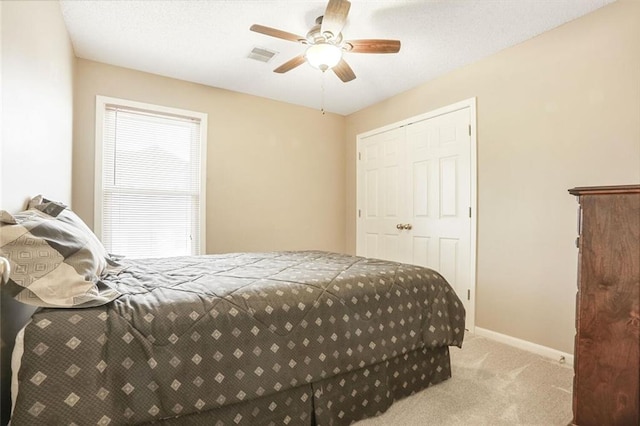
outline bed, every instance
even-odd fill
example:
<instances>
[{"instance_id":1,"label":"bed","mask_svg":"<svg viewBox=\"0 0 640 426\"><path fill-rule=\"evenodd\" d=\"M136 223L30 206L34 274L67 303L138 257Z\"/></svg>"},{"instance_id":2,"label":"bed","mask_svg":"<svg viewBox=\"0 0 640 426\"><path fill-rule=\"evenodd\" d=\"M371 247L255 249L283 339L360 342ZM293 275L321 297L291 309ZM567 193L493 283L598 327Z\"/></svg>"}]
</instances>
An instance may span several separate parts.
<instances>
[{"instance_id":1,"label":"bed","mask_svg":"<svg viewBox=\"0 0 640 426\"><path fill-rule=\"evenodd\" d=\"M13 269L22 269L15 249L23 235L42 240L61 254L59 261L65 270L77 271L88 263L73 256L82 251L93 259L80 274L80 291L71 295L68 287L57 293L49 287L61 284L41 274L47 285L15 276L3 288L3 297L39 306L19 335L13 357L17 382L12 426L48 424L103 425L135 424L202 425L270 424L315 425L348 424L383 412L395 401L451 377L448 346L461 346L464 333L464 307L449 285L436 271L416 266L321 251L244 253L114 261L72 211L38 199L28 211L4 219L2 254L10 260ZM56 238L49 238L42 228L57 229ZM82 235L80 244L61 244ZM101 264L94 257L107 256ZM94 270L97 262L103 270Z\"/></svg>"}]
</instances>

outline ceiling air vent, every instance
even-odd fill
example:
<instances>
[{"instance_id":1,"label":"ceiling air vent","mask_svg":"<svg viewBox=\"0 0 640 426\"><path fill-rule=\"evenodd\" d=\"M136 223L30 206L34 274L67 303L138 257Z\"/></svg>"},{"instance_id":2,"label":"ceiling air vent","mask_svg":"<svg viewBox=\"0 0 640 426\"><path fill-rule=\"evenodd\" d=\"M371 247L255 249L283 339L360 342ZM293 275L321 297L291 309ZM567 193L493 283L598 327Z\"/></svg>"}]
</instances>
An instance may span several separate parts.
<instances>
[{"instance_id":1,"label":"ceiling air vent","mask_svg":"<svg viewBox=\"0 0 640 426\"><path fill-rule=\"evenodd\" d=\"M267 49L258 47L254 47L250 53L249 52L248 58L267 63L278 53Z\"/></svg>"}]
</instances>

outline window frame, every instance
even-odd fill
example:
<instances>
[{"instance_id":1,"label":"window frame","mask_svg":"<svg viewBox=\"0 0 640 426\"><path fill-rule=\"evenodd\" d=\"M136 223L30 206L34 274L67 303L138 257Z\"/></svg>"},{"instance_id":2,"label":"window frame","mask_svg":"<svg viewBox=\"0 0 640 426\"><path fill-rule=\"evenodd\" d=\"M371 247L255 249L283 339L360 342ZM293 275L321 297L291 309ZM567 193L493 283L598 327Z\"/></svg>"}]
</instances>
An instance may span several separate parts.
<instances>
[{"instance_id":1,"label":"window frame","mask_svg":"<svg viewBox=\"0 0 640 426\"><path fill-rule=\"evenodd\" d=\"M199 120L200 128L200 176L199 195L200 199L199 208L200 241L199 248L201 256L206 254L206 175L207 153L207 130L208 114L206 113L170 107L106 96L96 95L95 143L94 184L94 232L102 242L103 238L103 195L104 191L103 182L103 143L105 120L105 114L107 106L113 106L139 110L159 114L172 115L184 118Z\"/></svg>"}]
</instances>

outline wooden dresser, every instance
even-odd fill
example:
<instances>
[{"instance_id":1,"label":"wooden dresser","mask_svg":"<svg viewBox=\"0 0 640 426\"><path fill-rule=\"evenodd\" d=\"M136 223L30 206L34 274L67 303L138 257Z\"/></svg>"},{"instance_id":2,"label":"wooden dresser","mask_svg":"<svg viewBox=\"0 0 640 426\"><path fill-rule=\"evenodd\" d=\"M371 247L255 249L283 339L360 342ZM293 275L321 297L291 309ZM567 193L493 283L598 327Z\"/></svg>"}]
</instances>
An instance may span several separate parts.
<instances>
[{"instance_id":1,"label":"wooden dresser","mask_svg":"<svg viewBox=\"0 0 640 426\"><path fill-rule=\"evenodd\" d=\"M568 191L579 198L579 236L577 243L579 249L578 290L576 304L576 332L574 357L573 424L581 426L598 426L615 425L640 426L640 185L574 188Z\"/></svg>"}]
</instances>

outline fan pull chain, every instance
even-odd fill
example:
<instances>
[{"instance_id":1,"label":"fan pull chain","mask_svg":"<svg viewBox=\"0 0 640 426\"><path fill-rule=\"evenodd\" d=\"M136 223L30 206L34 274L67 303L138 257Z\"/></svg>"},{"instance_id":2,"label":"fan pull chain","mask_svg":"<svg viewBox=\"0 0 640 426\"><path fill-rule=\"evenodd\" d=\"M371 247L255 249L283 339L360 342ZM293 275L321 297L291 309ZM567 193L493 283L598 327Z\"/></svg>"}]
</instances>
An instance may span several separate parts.
<instances>
[{"instance_id":1,"label":"fan pull chain","mask_svg":"<svg viewBox=\"0 0 640 426\"><path fill-rule=\"evenodd\" d=\"M322 115L325 115L324 105L325 101L325 76L326 72L324 71L322 72L321 83L321 111Z\"/></svg>"}]
</instances>

